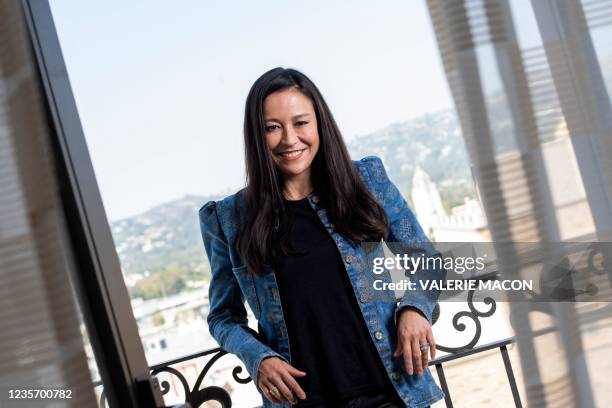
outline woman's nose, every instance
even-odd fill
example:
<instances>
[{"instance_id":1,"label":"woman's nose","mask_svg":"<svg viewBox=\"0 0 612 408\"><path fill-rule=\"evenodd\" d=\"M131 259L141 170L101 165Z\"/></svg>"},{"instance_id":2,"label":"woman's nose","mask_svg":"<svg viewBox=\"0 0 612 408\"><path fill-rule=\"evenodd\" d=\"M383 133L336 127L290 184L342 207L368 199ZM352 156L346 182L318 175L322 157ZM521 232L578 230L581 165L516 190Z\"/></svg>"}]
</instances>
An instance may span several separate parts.
<instances>
[{"instance_id":1,"label":"woman's nose","mask_svg":"<svg viewBox=\"0 0 612 408\"><path fill-rule=\"evenodd\" d=\"M289 128L285 128L285 130L283 133L282 141L284 144L291 145L295 144L299 139L298 136L297 132L292 128L288 127Z\"/></svg>"}]
</instances>

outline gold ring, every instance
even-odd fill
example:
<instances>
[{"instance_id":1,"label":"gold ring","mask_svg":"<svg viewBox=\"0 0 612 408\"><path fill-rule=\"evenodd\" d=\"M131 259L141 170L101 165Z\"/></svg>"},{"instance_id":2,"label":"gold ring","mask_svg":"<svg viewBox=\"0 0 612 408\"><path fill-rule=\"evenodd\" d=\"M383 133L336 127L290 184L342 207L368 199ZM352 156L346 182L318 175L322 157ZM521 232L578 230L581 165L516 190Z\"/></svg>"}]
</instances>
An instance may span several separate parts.
<instances>
[{"instance_id":1,"label":"gold ring","mask_svg":"<svg viewBox=\"0 0 612 408\"><path fill-rule=\"evenodd\" d=\"M276 397L278 397L280 395L279 391L276 387L272 387L268 389L268 393L273 396Z\"/></svg>"}]
</instances>

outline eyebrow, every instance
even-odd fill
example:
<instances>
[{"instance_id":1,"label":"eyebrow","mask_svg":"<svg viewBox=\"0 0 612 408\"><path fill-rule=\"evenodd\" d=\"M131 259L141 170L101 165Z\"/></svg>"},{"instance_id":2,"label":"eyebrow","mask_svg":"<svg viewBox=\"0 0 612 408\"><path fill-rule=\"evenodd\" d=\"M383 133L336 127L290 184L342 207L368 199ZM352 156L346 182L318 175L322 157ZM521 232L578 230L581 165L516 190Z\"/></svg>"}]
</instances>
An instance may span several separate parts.
<instances>
[{"instance_id":1,"label":"eyebrow","mask_svg":"<svg viewBox=\"0 0 612 408\"><path fill-rule=\"evenodd\" d=\"M311 115L308 113L302 113L297 115L296 115L291 118L294 120L302 117L309 116ZM275 118L266 118L265 121L275 121L279 122L281 121Z\"/></svg>"}]
</instances>

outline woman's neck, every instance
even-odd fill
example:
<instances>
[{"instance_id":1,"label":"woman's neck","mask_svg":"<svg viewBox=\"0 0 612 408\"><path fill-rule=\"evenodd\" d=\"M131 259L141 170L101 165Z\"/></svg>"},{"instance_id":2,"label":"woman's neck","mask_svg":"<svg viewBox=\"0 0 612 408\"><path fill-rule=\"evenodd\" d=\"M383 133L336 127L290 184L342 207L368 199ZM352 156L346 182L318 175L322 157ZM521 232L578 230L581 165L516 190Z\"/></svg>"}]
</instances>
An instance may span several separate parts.
<instances>
[{"instance_id":1,"label":"woman's neck","mask_svg":"<svg viewBox=\"0 0 612 408\"><path fill-rule=\"evenodd\" d=\"M313 186L308 173L307 177L295 177L290 179L286 179L284 185L283 191L284 197L288 200L300 200L304 198L310 194L313 190Z\"/></svg>"}]
</instances>

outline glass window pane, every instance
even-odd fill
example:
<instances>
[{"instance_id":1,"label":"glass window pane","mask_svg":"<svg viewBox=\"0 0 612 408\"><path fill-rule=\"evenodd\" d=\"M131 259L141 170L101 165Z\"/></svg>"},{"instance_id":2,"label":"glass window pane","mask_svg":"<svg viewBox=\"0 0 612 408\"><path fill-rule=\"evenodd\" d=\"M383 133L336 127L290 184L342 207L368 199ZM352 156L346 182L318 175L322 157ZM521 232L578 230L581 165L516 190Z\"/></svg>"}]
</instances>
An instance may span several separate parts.
<instances>
[{"instance_id":1,"label":"glass window pane","mask_svg":"<svg viewBox=\"0 0 612 408\"><path fill-rule=\"evenodd\" d=\"M236 5L190 1L177 8L160 1L128 4L118 1L90 4L53 0L51 5L88 144L146 355L151 366L216 347L207 329L209 267L200 235L196 211L206 202L234 193L244 185L242 126L245 97L255 79L273 66L283 66L301 69L318 84L332 110L354 159L378 154L429 235L439 240L486 240L487 227L473 181L471 169L444 74L425 2L392 1L373 10L371 2L311 2L279 8L278 4L241 2L237 12ZM251 407L261 400L252 383L241 385L231 373L241 362L230 355L221 357L206 376L204 385L219 385L231 393L235 406ZM177 362L173 367L192 385L212 355ZM178 376L165 372L159 375L172 387L165 397L168 404L179 402L185 396ZM253 313L249 310L249 325L258 328Z\"/></svg>"}]
</instances>

